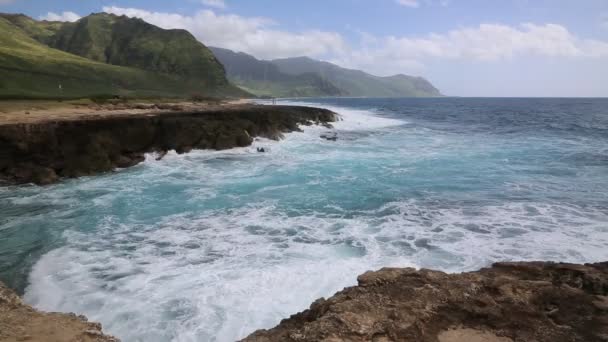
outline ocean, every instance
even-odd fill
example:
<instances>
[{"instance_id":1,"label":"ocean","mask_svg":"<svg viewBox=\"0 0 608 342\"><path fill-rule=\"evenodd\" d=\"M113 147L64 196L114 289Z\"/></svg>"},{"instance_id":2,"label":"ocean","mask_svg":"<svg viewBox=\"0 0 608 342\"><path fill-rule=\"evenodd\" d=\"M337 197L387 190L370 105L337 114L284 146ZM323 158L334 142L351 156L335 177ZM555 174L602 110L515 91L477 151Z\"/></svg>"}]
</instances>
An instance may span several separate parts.
<instances>
[{"instance_id":1,"label":"ocean","mask_svg":"<svg viewBox=\"0 0 608 342\"><path fill-rule=\"evenodd\" d=\"M387 266L432 268L450 272L473 271L497 261L565 261L578 263L608 261L608 99L437 98L433 99L315 99L279 101L283 104L301 104L330 108L343 116L332 131L323 127L305 127L303 132L289 133L282 142L258 139L253 146L225 151L196 151L183 155L171 153L159 162L152 156L139 166L108 174L65 181L48 187L14 186L0 188L0 280L21 291L26 302L42 310L76 312L103 324L105 331L127 341L233 341L261 328L271 328L283 318L307 308L318 297L328 297L344 287L354 285L358 274ZM319 138L328 131L337 132L337 142ZM267 153L256 152L262 146Z\"/></svg>"}]
</instances>

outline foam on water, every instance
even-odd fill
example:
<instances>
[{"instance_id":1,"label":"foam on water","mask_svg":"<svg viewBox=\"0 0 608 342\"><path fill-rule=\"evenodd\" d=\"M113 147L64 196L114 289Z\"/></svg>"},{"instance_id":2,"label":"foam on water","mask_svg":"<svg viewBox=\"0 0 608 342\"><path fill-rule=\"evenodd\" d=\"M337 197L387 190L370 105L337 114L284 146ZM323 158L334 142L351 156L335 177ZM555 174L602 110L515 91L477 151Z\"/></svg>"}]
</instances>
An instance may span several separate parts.
<instances>
[{"instance_id":1,"label":"foam on water","mask_svg":"<svg viewBox=\"0 0 608 342\"><path fill-rule=\"evenodd\" d=\"M305 216L287 216L269 202L235 210L219 210L197 217L181 216L169 217L154 226L123 225L108 221L93 235L67 232L68 246L51 251L38 262L31 273L31 282L24 299L42 309L81 312L93 320L103 322L108 330L129 341L230 341L261 328L270 327L291 314L304 309L317 298L330 295L345 286L355 284L355 276L367 270L387 266L424 266L454 271L476 269L494 261L516 258L524 260L554 260L578 262L605 257L605 248L608 244L605 213L598 212L595 221L578 214L578 208L549 207L541 205L486 207L475 213L467 213L460 209L436 210L410 202L389 203L380 209L348 218L315 213ZM565 223L574 228L567 230L558 229Z\"/></svg>"},{"instance_id":2,"label":"foam on water","mask_svg":"<svg viewBox=\"0 0 608 342\"><path fill-rule=\"evenodd\" d=\"M577 262L599 261L608 257L608 215L606 194L596 188L605 181L603 165L571 166L573 158L555 158L554 154L584 156L598 149L594 140L582 142L533 136L524 140L478 132L462 134L383 114L376 110L346 108L326 105L344 117L335 127L339 140L331 143L318 137L328 128L306 126L303 132L288 134L281 143L259 138L251 147L222 151L196 151L182 156L171 152L160 162L150 155L144 164L112 174L75 180L45 188L44 193L32 188L18 188L18 196L0 192L0 199L16 218L1 224L0 228L14 231L46 226L46 253L34 262L24 300L44 310L79 312L103 324L105 330L127 341L232 341L259 329L275 326L281 319L308 307L314 301L355 283L358 273L386 266L418 266L453 271L473 270L500 260L553 260ZM18 211L41 206L40 214L21 218ZM256 153L256 147L268 147L269 153Z\"/></svg>"},{"instance_id":3,"label":"foam on water","mask_svg":"<svg viewBox=\"0 0 608 342\"><path fill-rule=\"evenodd\" d=\"M251 191L252 196L267 194L270 199L253 205L246 198L240 206L206 211L188 210L184 213L162 218L161 222L150 225L122 223L110 217L95 228L93 233L68 230L63 234L67 245L47 253L33 268L25 297L27 301L42 309L85 313L90 319L103 322L107 330L129 341L230 341L261 328L273 326L286 316L304 309L318 297L329 295L348 285L354 284L356 276L366 270L383 266L412 264L400 255L388 256L381 252L376 241L364 236L369 224L357 219L344 220L314 213L292 216L275 207L272 198L285 189L299 184L263 185ZM187 189L186 205L216 199L220 188L233 183L263 176L271 166L289 172L303 163L319 163L341 152L334 150L322 155L307 153L329 145L318 137L326 128L313 126L303 128L305 132L289 134L280 142L257 138L251 147L222 151L195 151L187 155L168 154L159 162L154 154L147 155L144 174L132 175L150 185L153 179L172 179L173 183L204 178L205 185ZM340 112L342 119L333 126L343 132L403 125L403 121L372 116L364 111L330 108ZM132 182L127 194L122 191L92 199L92 205L98 208L111 206L119 196L143 196L145 191ZM270 151L262 155L256 152L256 147L265 147ZM239 201L237 193L227 193L230 200ZM215 174L215 166L221 168L224 174ZM93 180L88 183L104 183L108 180ZM227 170L222 167L224 163L232 164ZM317 181L308 179L310 185ZM121 170L126 174L132 170Z\"/></svg>"},{"instance_id":4,"label":"foam on water","mask_svg":"<svg viewBox=\"0 0 608 342\"><path fill-rule=\"evenodd\" d=\"M373 109L355 109L333 105L323 104L322 107L340 114L340 116L344 119L333 124L333 126L340 130L370 130L387 127L403 125L407 123L406 121L387 117L382 117L378 112ZM286 100L281 102L281 104L288 105L301 105L305 106L318 107L320 103L297 101L292 101Z\"/></svg>"}]
</instances>

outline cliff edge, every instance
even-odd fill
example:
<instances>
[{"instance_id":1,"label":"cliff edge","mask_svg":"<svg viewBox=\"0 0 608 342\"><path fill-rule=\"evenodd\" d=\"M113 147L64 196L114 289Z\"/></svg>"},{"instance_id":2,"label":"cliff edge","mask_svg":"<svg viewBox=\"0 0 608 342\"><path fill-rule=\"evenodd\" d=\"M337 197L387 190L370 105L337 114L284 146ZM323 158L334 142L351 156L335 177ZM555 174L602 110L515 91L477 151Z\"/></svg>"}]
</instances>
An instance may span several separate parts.
<instances>
[{"instance_id":1,"label":"cliff edge","mask_svg":"<svg viewBox=\"0 0 608 342\"><path fill-rule=\"evenodd\" d=\"M570 341L593 342L608 341L608 263L581 265L534 262L530 263L498 263L489 268L470 273L452 274L428 270L386 268L376 272L368 272L358 277L358 286L347 288L328 299L319 299L307 310L284 320L274 329L257 331L243 340L248 342L293 341L368 341L380 342L399 341L426 342L553 342Z\"/></svg>"},{"instance_id":2,"label":"cliff edge","mask_svg":"<svg viewBox=\"0 0 608 342\"><path fill-rule=\"evenodd\" d=\"M20 341L43 342L119 342L119 340L111 336L105 335L101 332L101 324L88 322L86 317L73 314L49 313L40 312L25 304L21 300L14 292L0 283L0 341L7 342Z\"/></svg>"},{"instance_id":3,"label":"cliff edge","mask_svg":"<svg viewBox=\"0 0 608 342\"><path fill-rule=\"evenodd\" d=\"M247 342L296 341L369 341L380 342L401 341L424 342L603 342L608 341L608 262L582 265L544 262L498 263L479 271L459 274L447 274L440 271L388 268L358 276L358 286L346 288L328 299L319 299L307 310L282 321L277 327L269 330L259 330L243 340ZM0 283L0 341L33 341L37 342L90 341L109 342L118 340L102 333L100 324L87 322L86 317L69 314L40 312L22 303L15 293Z\"/></svg>"},{"instance_id":4,"label":"cliff edge","mask_svg":"<svg viewBox=\"0 0 608 342\"><path fill-rule=\"evenodd\" d=\"M119 113L69 116L58 119L39 118L35 120L28 119L26 115L21 122L0 123L0 180L13 184L32 183L43 185L53 183L62 178L72 178L100 173L133 166L143 161L145 153L175 150L179 153L186 153L194 149L208 149L221 150L252 145L254 136L280 140L283 133L299 130L300 125L327 124L336 120L338 115L328 110L308 107L290 106L269 106L248 104L231 106L211 106L191 111L186 110L133 113Z\"/></svg>"}]
</instances>

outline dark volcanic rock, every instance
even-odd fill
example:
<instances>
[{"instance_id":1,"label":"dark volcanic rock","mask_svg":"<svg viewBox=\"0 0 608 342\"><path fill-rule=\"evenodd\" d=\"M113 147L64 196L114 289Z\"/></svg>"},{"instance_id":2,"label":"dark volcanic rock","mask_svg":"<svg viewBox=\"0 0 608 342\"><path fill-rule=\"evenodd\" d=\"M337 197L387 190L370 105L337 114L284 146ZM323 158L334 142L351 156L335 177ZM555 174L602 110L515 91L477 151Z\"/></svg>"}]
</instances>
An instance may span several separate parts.
<instances>
[{"instance_id":1,"label":"dark volcanic rock","mask_svg":"<svg viewBox=\"0 0 608 342\"><path fill-rule=\"evenodd\" d=\"M477 272L458 274L446 274L439 271L407 269L383 269L377 272L367 272L358 278L358 286L347 288L327 300L321 299L312 304L310 309L284 320L276 328L256 332L244 340L261 342L276 341L398 341L426 342L523 342L542 341L551 342L572 341L591 342L608 341L608 263L587 265L560 264L536 262L532 263L499 263Z\"/></svg>"},{"instance_id":2,"label":"dark volcanic rock","mask_svg":"<svg viewBox=\"0 0 608 342\"><path fill-rule=\"evenodd\" d=\"M298 125L323 124L335 121L336 114L327 110L307 107L246 105L242 106L214 107L204 111L137 115L126 114L44 122L0 125L0 180L16 183L27 183L48 184L56 181L61 177L78 177L133 166L144 160L143 153L175 150L179 153L185 153L195 149L216 149L220 150L250 145L256 136L279 140L284 132L298 131Z\"/></svg>"}]
</instances>

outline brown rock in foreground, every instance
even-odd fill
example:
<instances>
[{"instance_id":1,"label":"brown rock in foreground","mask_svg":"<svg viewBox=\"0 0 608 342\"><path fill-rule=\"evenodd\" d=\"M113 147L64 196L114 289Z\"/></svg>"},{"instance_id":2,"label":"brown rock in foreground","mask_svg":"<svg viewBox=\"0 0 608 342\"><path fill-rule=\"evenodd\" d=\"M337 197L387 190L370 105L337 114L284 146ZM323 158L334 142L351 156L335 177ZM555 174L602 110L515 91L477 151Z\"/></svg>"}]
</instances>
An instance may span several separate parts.
<instances>
[{"instance_id":1,"label":"brown rock in foreground","mask_svg":"<svg viewBox=\"0 0 608 342\"><path fill-rule=\"evenodd\" d=\"M88 322L84 316L77 316L73 314L51 313L44 313L36 310L27 305L23 304L20 298L12 291L0 283L0 341L5 342L23 341L40 342L118 342L119 340L111 336L105 335L101 332L101 324Z\"/></svg>"},{"instance_id":2,"label":"brown rock in foreground","mask_svg":"<svg viewBox=\"0 0 608 342\"><path fill-rule=\"evenodd\" d=\"M275 341L347 341L484 342L543 341L550 342L573 341L590 342L608 341L608 263L588 265L538 263L499 263L477 272L458 274L446 274L438 271L406 269L383 269L377 272L367 272L358 278L358 286L347 288L327 300L321 299L312 304L310 309L284 320L275 328L256 332L244 340L260 342Z\"/></svg>"},{"instance_id":3,"label":"brown rock in foreground","mask_svg":"<svg viewBox=\"0 0 608 342\"><path fill-rule=\"evenodd\" d=\"M144 160L143 153L175 150L179 153L185 153L193 149L213 149L220 150L250 145L256 136L277 139L282 138L282 133L296 131L300 125L325 124L336 120L336 113L323 109L294 106L267 106L266 105L214 106L190 112L186 111L86 116L81 115L70 118L39 120L32 122L0 124L0 179L10 183L23 183L50 184L62 178L71 178L95 174L135 165Z\"/></svg>"}]
</instances>

